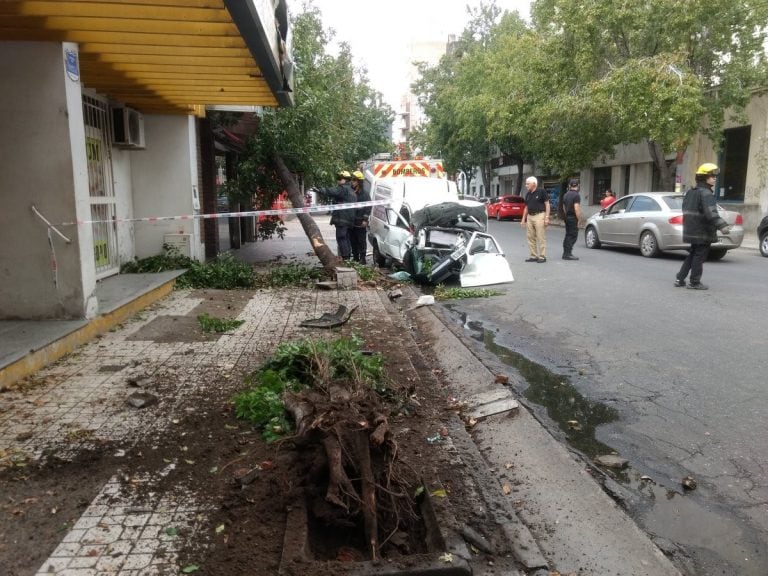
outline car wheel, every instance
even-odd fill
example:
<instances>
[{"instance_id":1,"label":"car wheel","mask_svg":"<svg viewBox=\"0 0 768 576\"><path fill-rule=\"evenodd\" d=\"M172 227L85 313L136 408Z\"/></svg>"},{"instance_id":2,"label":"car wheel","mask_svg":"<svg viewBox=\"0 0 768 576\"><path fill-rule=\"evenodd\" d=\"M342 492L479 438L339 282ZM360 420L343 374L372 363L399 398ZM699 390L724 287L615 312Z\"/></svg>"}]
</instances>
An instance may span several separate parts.
<instances>
[{"instance_id":1,"label":"car wheel","mask_svg":"<svg viewBox=\"0 0 768 576\"><path fill-rule=\"evenodd\" d=\"M768 232L764 232L760 238L760 251L763 257L768 257Z\"/></svg>"},{"instance_id":2,"label":"car wheel","mask_svg":"<svg viewBox=\"0 0 768 576\"><path fill-rule=\"evenodd\" d=\"M658 256L660 252L658 245L658 242L653 232L646 231L641 234L639 246L642 256L650 258Z\"/></svg>"},{"instance_id":3,"label":"car wheel","mask_svg":"<svg viewBox=\"0 0 768 576\"><path fill-rule=\"evenodd\" d=\"M386 267L387 263L386 257L381 254L376 243L375 240L372 244L372 253L374 262L377 266L381 268Z\"/></svg>"},{"instance_id":4,"label":"car wheel","mask_svg":"<svg viewBox=\"0 0 768 576\"><path fill-rule=\"evenodd\" d=\"M594 249L600 248L601 244L598 235L597 230L592 226L588 226L585 232L585 241L587 248Z\"/></svg>"},{"instance_id":5,"label":"car wheel","mask_svg":"<svg viewBox=\"0 0 768 576\"><path fill-rule=\"evenodd\" d=\"M721 259L726 255L727 251L728 250L711 250L708 255L708 260L712 261L716 261Z\"/></svg>"}]
</instances>

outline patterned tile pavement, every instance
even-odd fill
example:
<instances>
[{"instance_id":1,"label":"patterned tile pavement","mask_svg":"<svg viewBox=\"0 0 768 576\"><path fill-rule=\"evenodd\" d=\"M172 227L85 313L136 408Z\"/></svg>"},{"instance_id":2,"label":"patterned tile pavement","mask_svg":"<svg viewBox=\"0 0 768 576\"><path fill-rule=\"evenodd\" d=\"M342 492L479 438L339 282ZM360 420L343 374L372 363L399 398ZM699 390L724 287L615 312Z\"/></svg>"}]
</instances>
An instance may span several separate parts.
<instances>
[{"instance_id":1,"label":"patterned tile pavement","mask_svg":"<svg viewBox=\"0 0 768 576\"><path fill-rule=\"evenodd\" d=\"M355 319L392 322L379 291L362 289L346 291L284 290L257 292L237 317L245 323L232 333L208 342L159 342L135 339L140 330L157 317L190 315L202 300L189 291L177 291L100 338L89 343L28 379L21 390L7 392L0 397L0 466L13 461L39 461L52 455L65 459L106 439L127 446L166 432L189 405L186 401L200 387L212 385L235 387L243 374L259 366L280 342L311 337L337 337L339 332L298 327L300 321L334 311L339 304L355 307ZM169 462L169 467L155 478L111 477L36 574L68 576L144 576L179 573L175 558L186 539L193 539L210 506L201 495L179 491L167 492L151 490L179 462ZM131 388L151 381L160 401L157 410L135 410L125 404ZM148 490L133 490L138 483Z\"/></svg>"}]
</instances>

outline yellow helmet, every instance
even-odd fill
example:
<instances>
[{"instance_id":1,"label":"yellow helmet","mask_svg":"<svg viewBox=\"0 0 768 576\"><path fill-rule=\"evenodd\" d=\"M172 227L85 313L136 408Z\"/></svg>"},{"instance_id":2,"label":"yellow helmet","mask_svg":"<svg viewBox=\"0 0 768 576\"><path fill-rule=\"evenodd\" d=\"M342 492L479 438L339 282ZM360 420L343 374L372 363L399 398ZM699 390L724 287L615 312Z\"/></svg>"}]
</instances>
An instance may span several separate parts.
<instances>
[{"instance_id":1,"label":"yellow helmet","mask_svg":"<svg viewBox=\"0 0 768 576\"><path fill-rule=\"evenodd\" d=\"M717 165L712 163L704 163L698 167L697 172L696 170L696 175L719 175L719 169Z\"/></svg>"},{"instance_id":2,"label":"yellow helmet","mask_svg":"<svg viewBox=\"0 0 768 576\"><path fill-rule=\"evenodd\" d=\"M357 170L352 173L352 177L357 180L361 181L365 180L365 177L361 171Z\"/></svg>"},{"instance_id":3,"label":"yellow helmet","mask_svg":"<svg viewBox=\"0 0 768 576\"><path fill-rule=\"evenodd\" d=\"M348 170L343 170L337 173L337 179L350 179L351 176Z\"/></svg>"}]
</instances>

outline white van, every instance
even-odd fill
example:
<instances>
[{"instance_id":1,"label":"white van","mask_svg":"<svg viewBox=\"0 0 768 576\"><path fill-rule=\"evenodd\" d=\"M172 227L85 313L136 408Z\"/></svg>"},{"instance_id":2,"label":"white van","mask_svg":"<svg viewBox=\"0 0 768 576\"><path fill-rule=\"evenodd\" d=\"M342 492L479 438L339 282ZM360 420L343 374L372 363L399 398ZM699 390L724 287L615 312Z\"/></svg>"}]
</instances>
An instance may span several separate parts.
<instances>
[{"instance_id":1,"label":"white van","mask_svg":"<svg viewBox=\"0 0 768 576\"><path fill-rule=\"evenodd\" d=\"M414 212L428 205L458 201L458 190L455 182L442 178L418 177L404 177L376 178L367 171L365 184L369 189L371 200L387 200L388 205L373 206L369 219L369 241L372 245L374 262L379 266L385 266L393 261L401 265L410 245L413 233L411 219Z\"/></svg>"}]
</instances>

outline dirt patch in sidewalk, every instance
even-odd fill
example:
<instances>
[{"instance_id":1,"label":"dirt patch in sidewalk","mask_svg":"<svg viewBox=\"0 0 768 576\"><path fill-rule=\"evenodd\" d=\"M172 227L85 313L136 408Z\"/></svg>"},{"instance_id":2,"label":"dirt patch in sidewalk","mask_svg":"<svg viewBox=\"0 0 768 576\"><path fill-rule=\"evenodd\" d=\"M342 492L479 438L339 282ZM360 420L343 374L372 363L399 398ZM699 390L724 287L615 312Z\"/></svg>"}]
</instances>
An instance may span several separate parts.
<instances>
[{"instance_id":1,"label":"dirt patch in sidewalk","mask_svg":"<svg viewBox=\"0 0 768 576\"><path fill-rule=\"evenodd\" d=\"M235 319L242 311L254 295L255 291L237 290L196 290L190 294L190 298L203 300L195 308L186 315L159 315L143 326L127 339L131 341L143 341L147 340L159 343L169 343L178 342L187 343L211 341L218 339L221 335L216 333L203 331L197 318L201 315L206 314L212 317L222 319Z\"/></svg>"},{"instance_id":2,"label":"dirt patch in sidewalk","mask_svg":"<svg viewBox=\"0 0 768 576\"><path fill-rule=\"evenodd\" d=\"M149 498L158 493L191 494L205 512L200 514L193 533L183 530L178 535L187 543L180 552L177 567L198 567L194 574L272 576L279 571L286 534L287 513L305 491L315 489L318 474L316 453L289 441L268 444L252 426L234 417L232 398L243 383L211 369L204 382L175 406L173 424L160 434L120 446L113 444L96 445L67 462L49 458L44 465L0 470L0 489L3 495L0 510L0 564L7 576L33 576L104 484L116 473L135 494ZM459 523L476 523L475 528L482 533L475 498L466 492L461 465L446 449L448 421L454 418L449 390L440 382L440 374L421 358L406 323L378 323L360 314L343 327L341 334L361 334L366 349L384 355L386 372L394 392L387 401L391 430L396 440L398 462L415 478L427 479L426 490L448 500ZM310 529L309 544L313 557L341 561L350 568L365 557L364 546L354 539L355 526L344 532L317 525ZM424 551L408 543L403 536L422 530L418 519L403 519L399 534L381 535L388 539L386 563L408 563L409 554ZM233 318L250 297L245 293L224 291L205 299L210 314ZM316 563L287 565L287 573L321 576L341 573L338 567ZM173 325L176 338L193 338L193 328L177 322ZM141 482L146 476L156 478L151 482Z\"/></svg>"}]
</instances>

